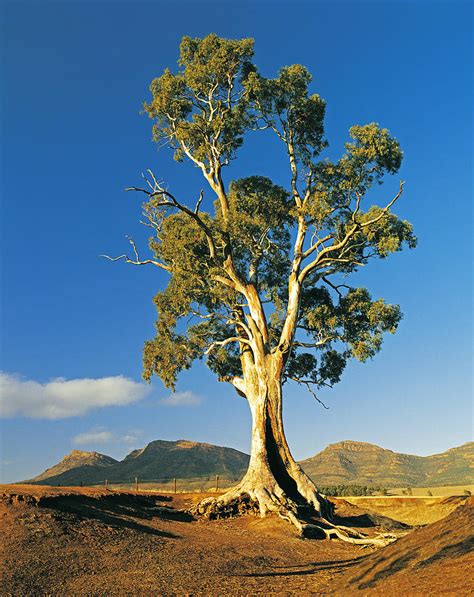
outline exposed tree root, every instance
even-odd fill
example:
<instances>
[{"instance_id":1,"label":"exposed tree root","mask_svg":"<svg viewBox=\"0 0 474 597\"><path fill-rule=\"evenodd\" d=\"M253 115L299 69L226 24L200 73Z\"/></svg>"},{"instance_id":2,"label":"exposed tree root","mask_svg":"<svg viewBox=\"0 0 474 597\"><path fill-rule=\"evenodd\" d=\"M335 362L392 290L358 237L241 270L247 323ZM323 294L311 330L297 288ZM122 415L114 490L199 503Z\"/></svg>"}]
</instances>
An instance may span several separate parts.
<instances>
[{"instance_id":1,"label":"exposed tree root","mask_svg":"<svg viewBox=\"0 0 474 597\"><path fill-rule=\"evenodd\" d=\"M367 546L385 546L396 540L401 534L387 533L379 533L374 536L369 536L353 528L337 524L321 515L321 510L332 513L332 504L318 493L312 497L311 502L305 498L305 503L298 503L286 496L283 490L276 483L272 486L260 485L255 488L244 481L238 486L217 497L205 498L191 509L192 514L210 519L217 519L249 514L264 516L273 513L288 521L296 527L302 538L325 539L337 538L348 543ZM320 508L313 507L313 502L317 502Z\"/></svg>"}]
</instances>

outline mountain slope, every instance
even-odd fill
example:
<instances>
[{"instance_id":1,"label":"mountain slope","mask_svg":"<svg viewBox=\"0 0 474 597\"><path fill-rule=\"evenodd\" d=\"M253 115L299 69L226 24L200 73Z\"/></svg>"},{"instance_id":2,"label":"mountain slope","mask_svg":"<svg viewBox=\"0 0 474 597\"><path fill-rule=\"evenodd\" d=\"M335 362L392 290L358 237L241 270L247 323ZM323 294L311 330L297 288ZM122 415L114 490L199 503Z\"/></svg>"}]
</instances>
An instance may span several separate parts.
<instances>
[{"instance_id":1,"label":"mountain slope","mask_svg":"<svg viewBox=\"0 0 474 597\"><path fill-rule=\"evenodd\" d=\"M85 452L74 450L59 463L28 482L30 483L72 485L102 483L106 478L111 482L131 483L136 476L142 481L155 481L176 478L205 478L218 474L231 481L242 476L248 466L249 456L234 449L184 440L170 441L157 440L150 443L144 448L131 452L120 462L96 452ZM395 487L472 484L474 475L474 441L438 454L425 457L397 453L368 443L349 441L343 441L329 446L318 454L300 463L318 486L344 484Z\"/></svg>"},{"instance_id":2,"label":"mountain slope","mask_svg":"<svg viewBox=\"0 0 474 597\"><path fill-rule=\"evenodd\" d=\"M228 479L237 479L245 472L249 459L248 455L233 449L209 444L179 440L174 442L158 440L148 444L145 448L131 452L120 462L110 458L108 463L98 459L96 465L92 464L96 453L86 453L91 457L76 458L74 467L72 456L76 451L67 456L57 465L49 469L40 475L28 481L29 483L71 485L101 483L106 479L112 482L133 482L134 477L139 477L141 481L162 480L176 478L206 477L218 474Z\"/></svg>"},{"instance_id":3,"label":"mountain slope","mask_svg":"<svg viewBox=\"0 0 474 597\"><path fill-rule=\"evenodd\" d=\"M370 485L380 485L389 487L469 484L473 482L474 464L474 442L470 442L442 453L424 457L398 453L367 443L348 440L329 445L326 449L312 457L299 463L318 485L347 484Z\"/></svg>"},{"instance_id":4,"label":"mountain slope","mask_svg":"<svg viewBox=\"0 0 474 597\"><path fill-rule=\"evenodd\" d=\"M109 470L109 480L128 478L137 475L143 480L154 479L203 477L218 474L230 478L237 478L245 472L249 459L248 455L231 448L216 446L209 444L180 440L173 442L158 440L147 445L144 449L135 451L130 454L121 462Z\"/></svg>"},{"instance_id":5,"label":"mountain slope","mask_svg":"<svg viewBox=\"0 0 474 597\"><path fill-rule=\"evenodd\" d=\"M67 476L71 475L75 476L75 471L79 468L86 470L94 471L108 467L118 463L114 458L95 452L90 452L78 450L72 450L69 454L64 457L59 463L47 469L35 478L31 480L37 482L63 475Z\"/></svg>"}]
</instances>

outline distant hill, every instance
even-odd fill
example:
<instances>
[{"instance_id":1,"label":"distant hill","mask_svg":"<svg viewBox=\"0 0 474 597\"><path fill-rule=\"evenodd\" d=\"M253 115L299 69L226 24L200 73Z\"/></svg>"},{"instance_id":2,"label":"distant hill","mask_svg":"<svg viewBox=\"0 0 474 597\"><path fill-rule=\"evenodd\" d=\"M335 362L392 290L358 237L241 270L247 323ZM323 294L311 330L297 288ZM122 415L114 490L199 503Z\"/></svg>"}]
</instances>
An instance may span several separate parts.
<instances>
[{"instance_id":1,"label":"distant hill","mask_svg":"<svg viewBox=\"0 0 474 597\"><path fill-rule=\"evenodd\" d=\"M424 457L398 453L367 443L347 440L330 445L320 453L299 463L317 484L322 486L342 484L375 485L388 487L453 485L472 484L474 476L474 442L470 442L442 453Z\"/></svg>"},{"instance_id":2,"label":"distant hill","mask_svg":"<svg viewBox=\"0 0 474 597\"><path fill-rule=\"evenodd\" d=\"M68 455L59 463L38 476L27 481L28 483L72 485L78 485L81 481L85 484L101 483L106 479L112 482L132 482L136 475L141 481L180 478L206 477L218 474L227 479L236 479L243 475L248 466L249 456L235 449L184 440L172 441L157 440L148 444L145 448L133 451L120 462L109 457L95 453L74 451Z\"/></svg>"},{"instance_id":3,"label":"distant hill","mask_svg":"<svg viewBox=\"0 0 474 597\"><path fill-rule=\"evenodd\" d=\"M26 483L73 485L101 483L106 479L113 483L132 482L135 476L144 481L172 479L206 478L217 474L226 479L237 479L243 475L248 466L249 456L235 449L184 440L172 441L157 440L148 444L145 448L133 451L120 461L98 453L73 450L62 461ZM397 453L368 443L347 440L329 446L321 452L300 463L318 486L346 484L393 487L405 487L472 484L474 476L474 441L441 453L424 457Z\"/></svg>"},{"instance_id":4,"label":"distant hill","mask_svg":"<svg viewBox=\"0 0 474 597\"><path fill-rule=\"evenodd\" d=\"M78 468L90 469L90 471L103 470L104 467L108 467L118 463L114 458L95 452L90 452L78 450L72 450L70 454L66 455L59 463L49 468L33 479L36 482L44 481L51 478L55 478L62 475L66 476L71 475L74 477Z\"/></svg>"}]
</instances>

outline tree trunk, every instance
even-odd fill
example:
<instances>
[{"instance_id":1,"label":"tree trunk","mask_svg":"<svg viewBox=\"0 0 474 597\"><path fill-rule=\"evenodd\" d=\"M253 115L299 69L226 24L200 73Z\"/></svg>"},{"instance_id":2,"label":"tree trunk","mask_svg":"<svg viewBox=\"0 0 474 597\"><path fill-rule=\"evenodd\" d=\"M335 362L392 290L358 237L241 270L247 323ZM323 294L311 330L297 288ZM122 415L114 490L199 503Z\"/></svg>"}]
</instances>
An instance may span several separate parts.
<instances>
[{"instance_id":1,"label":"tree trunk","mask_svg":"<svg viewBox=\"0 0 474 597\"><path fill-rule=\"evenodd\" d=\"M212 518L231 515L250 510L259 512L261 516L274 512L296 524L297 520L305 510L310 510L313 515L330 518L332 513L332 504L319 494L315 485L294 459L289 449L284 432L282 414L282 401L281 370L274 356L268 355L265 367L254 368L252 379L246 379L247 396L252 415L252 436L250 460L247 472L237 487L231 489L219 498L203 500L196 508L196 512Z\"/></svg>"},{"instance_id":2,"label":"tree trunk","mask_svg":"<svg viewBox=\"0 0 474 597\"><path fill-rule=\"evenodd\" d=\"M333 504L319 493L313 482L306 474L292 456L284 434L282 414L282 390L278 366L273 357L269 355L266 367L254 372L253 380L246 380L247 391L246 395L252 414L252 437L251 452L248 470L239 484L219 497L204 499L192 509L192 513L212 518L221 518L251 512L258 513L262 516L274 513L291 522L299 531L302 537L327 538L336 537L348 542L359 544L386 545L395 539L394 535L380 535L376 537L368 537L353 529L333 523Z\"/></svg>"},{"instance_id":3,"label":"tree trunk","mask_svg":"<svg viewBox=\"0 0 474 597\"><path fill-rule=\"evenodd\" d=\"M260 382L257 389L247 395L252 415L252 439L250 460L248 470L241 483L242 487L249 488L260 495L258 499L260 512L263 516L268 511L273 511L280 501L287 508L291 503L296 510L311 505L318 514L330 515L329 503L318 492L316 487L292 456L284 432L282 414L282 391L281 382L271 366L266 376L259 375Z\"/></svg>"}]
</instances>

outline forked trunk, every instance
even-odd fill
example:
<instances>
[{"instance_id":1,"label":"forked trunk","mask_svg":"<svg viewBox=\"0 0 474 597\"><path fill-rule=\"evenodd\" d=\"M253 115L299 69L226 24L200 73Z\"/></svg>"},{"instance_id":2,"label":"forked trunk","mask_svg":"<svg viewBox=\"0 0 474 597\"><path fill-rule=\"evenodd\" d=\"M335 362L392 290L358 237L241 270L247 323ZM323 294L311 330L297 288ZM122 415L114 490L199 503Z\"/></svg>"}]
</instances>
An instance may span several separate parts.
<instances>
[{"instance_id":1,"label":"forked trunk","mask_svg":"<svg viewBox=\"0 0 474 597\"><path fill-rule=\"evenodd\" d=\"M259 375L259 382L247 396L252 415L252 439L250 460L248 470L241 483L242 487L251 487L256 492L266 494L267 492L298 506L311 505L319 514L323 511L327 515L327 501L319 495L314 484L294 459L287 444L283 426L282 411L282 389L280 379L272 367L263 375ZM267 500L259 500L261 514L265 513L265 504Z\"/></svg>"},{"instance_id":2,"label":"forked trunk","mask_svg":"<svg viewBox=\"0 0 474 597\"><path fill-rule=\"evenodd\" d=\"M334 524L332 503L319 493L315 485L291 455L284 433L282 415L282 391L279 370L270 356L267 367L253 370L256 375L246 382L247 391L246 395L252 414L252 445L248 470L239 484L219 497L204 499L192 509L192 513L212 518L220 518L250 512L256 512L263 516L269 513L274 513L291 522L299 531L302 536L321 538L336 537L348 542L359 544L384 545L394 540L394 535L380 535L376 537L368 537L354 529Z\"/></svg>"},{"instance_id":3,"label":"forked trunk","mask_svg":"<svg viewBox=\"0 0 474 597\"><path fill-rule=\"evenodd\" d=\"M248 470L239 484L219 498L205 500L197 506L196 512L213 518L230 515L250 510L260 512L261 517L272 511L289 520L301 529L302 525L298 521L307 510L314 515L330 519L332 514L332 504L318 493L316 486L300 467L291 454L284 433L282 415L282 402L281 369L275 358L269 355L264 366L252 368L252 377L246 379L246 395L252 414L252 435L251 452Z\"/></svg>"}]
</instances>

